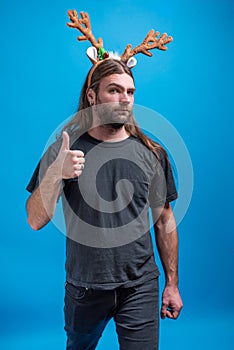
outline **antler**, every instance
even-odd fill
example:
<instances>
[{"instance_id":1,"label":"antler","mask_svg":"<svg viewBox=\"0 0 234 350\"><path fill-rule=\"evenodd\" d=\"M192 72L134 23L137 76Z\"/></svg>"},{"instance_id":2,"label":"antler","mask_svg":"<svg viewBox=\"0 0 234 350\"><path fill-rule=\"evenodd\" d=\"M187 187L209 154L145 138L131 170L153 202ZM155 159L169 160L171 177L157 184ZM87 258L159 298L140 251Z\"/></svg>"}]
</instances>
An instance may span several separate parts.
<instances>
[{"instance_id":1,"label":"antler","mask_svg":"<svg viewBox=\"0 0 234 350\"><path fill-rule=\"evenodd\" d=\"M142 43L133 49L131 49L133 45L129 44L127 45L124 52L121 57L121 60L126 61L133 56L139 53L142 53L148 56L152 56L152 53L148 51L156 48L160 50L167 50L166 44L171 42L173 40L171 36L167 36L167 34L166 33L162 34L158 39L157 36L161 33L157 32L154 32L154 30L150 30L145 38Z\"/></svg>"},{"instance_id":2,"label":"antler","mask_svg":"<svg viewBox=\"0 0 234 350\"><path fill-rule=\"evenodd\" d=\"M103 42L102 38L99 38L98 41L97 41L92 33L90 22L90 19L88 13L83 12L79 12L81 17L79 20L78 15L76 10L69 10L68 13L69 19L70 17L71 22L68 22L67 25L72 28L76 28L84 35L77 38L80 41L89 40L94 47L98 50L99 48L103 47Z\"/></svg>"}]
</instances>

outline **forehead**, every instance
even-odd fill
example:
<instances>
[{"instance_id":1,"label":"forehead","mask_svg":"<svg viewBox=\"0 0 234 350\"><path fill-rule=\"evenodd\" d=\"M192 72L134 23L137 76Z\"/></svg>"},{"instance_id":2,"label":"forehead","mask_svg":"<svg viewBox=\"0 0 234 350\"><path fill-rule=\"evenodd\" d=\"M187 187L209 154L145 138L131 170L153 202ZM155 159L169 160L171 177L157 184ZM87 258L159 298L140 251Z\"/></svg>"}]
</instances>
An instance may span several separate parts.
<instances>
[{"instance_id":1,"label":"forehead","mask_svg":"<svg viewBox=\"0 0 234 350\"><path fill-rule=\"evenodd\" d=\"M103 89L109 86L110 85L115 85L115 84L127 89L135 89L134 82L131 76L125 73L122 74L113 74L103 78L100 82L99 89Z\"/></svg>"}]
</instances>

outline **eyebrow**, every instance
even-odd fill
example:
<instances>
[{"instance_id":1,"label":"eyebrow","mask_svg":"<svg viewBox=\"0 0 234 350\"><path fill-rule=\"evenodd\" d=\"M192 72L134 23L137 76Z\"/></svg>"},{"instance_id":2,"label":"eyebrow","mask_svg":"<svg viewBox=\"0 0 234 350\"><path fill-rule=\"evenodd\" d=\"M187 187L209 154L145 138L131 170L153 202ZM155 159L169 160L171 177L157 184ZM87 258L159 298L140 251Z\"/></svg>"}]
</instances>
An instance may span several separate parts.
<instances>
[{"instance_id":1,"label":"eyebrow","mask_svg":"<svg viewBox=\"0 0 234 350\"><path fill-rule=\"evenodd\" d=\"M117 87L123 90L124 90L124 87L122 85L115 83L111 83L106 86L107 88L112 87L112 86ZM136 88L135 87L131 87L126 89L129 91L129 90L132 91L136 91Z\"/></svg>"}]
</instances>

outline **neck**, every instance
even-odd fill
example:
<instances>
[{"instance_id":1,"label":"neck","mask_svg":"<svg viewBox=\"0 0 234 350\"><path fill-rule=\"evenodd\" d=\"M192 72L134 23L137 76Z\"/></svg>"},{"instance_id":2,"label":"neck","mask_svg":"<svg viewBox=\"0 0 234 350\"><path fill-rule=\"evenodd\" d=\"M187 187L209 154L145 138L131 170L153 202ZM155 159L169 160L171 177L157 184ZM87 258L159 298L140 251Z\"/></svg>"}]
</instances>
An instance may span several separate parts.
<instances>
[{"instance_id":1,"label":"neck","mask_svg":"<svg viewBox=\"0 0 234 350\"><path fill-rule=\"evenodd\" d=\"M129 137L130 136L123 125L117 129L115 125L112 126L111 124L105 124L107 125L103 125L95 127L89 130L88 133L91 136L101 141L108 142L116 142L121 141Z\"/></svg>"}]
</instances>

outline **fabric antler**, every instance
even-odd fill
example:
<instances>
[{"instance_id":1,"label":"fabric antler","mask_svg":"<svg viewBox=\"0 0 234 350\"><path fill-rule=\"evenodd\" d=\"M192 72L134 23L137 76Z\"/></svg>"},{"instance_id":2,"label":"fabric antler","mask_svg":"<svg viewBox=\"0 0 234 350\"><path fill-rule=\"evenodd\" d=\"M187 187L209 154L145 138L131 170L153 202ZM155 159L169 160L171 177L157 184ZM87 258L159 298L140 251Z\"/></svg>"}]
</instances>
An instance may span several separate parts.
<instances>
[{"instance_id":1,"label":"fabric antler","mask_svg":"<svg viewBox=\"0 0 234 350\"><path fill-rule=\"evenodd\" d=\"M76 10L68 10L68 15L71 21L71 22L66 23L69 27L78 29L83 35L76 38L80 41L82 41L89 40L92 45L92 47L96 49L99 56L97 56L92 52L86 52L94 65L98 60L101 60L108 57L108 55L106 51L103 47L103 42L102 38L98 38L98 40L96 40L92 32L91 28L90 19L88 13L82 12L80 12L80 14L81 18L79 19L78 15Z\"/></svg>"},{"instance_id":2,"label":"fabric antler","mask_svg":"<svg viewBox=\"0 0 234 350\"><path fill-rule=\"evenodd\" d=\"M71 22L66 23L69 27L78 29L83 35L84 36L79 36L77 39L80 41L89 40L93 46L97 49L98 49L103 46L103 42L102 38L99 38L97 42L92 32L90 23L90 19L88 13L83 12L79 12L81 17L79 20L78 15L76 10L69 10L68 13L69 19L70 17Z\"/></svg>"},{"instance_id":3,"label":"fabric antler","mask_svg":"<svg viewBox=\"0 0 234 350\"><path fill-rule=\"evenodd\" d=\"M152 53L148 51L156 48L160 50L167 50L167 48L165 45L169 43L173 40L171 36L167 36L167 34L166 33L162 34L158 39L157 36L161 33L157 32L154 32L154 30L150 30L145 38L142 43L133 49L132 50L132 45L130 44L127 45L124 52L121 56L121 60L125 62L126 62L133 56L139 53L142 53L148 56L152 56Z\"/></svg>"}]
</instances>

